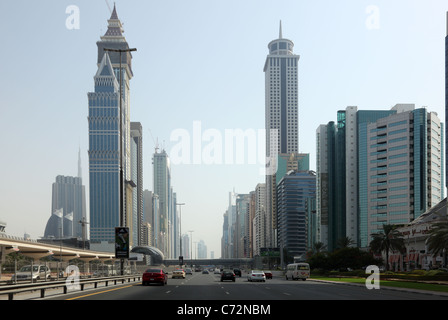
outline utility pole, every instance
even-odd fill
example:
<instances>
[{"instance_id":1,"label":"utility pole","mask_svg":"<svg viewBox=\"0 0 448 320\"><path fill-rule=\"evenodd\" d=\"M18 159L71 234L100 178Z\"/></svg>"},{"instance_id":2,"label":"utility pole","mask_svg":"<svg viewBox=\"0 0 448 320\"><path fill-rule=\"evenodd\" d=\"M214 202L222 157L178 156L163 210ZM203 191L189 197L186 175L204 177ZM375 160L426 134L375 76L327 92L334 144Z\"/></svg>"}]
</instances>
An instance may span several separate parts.
<instances>
[{"instance_id":1,"label":"utility pole","mask_svg":"<svg viewBox=\"0 0 448 320\"><path fill-rule=\"evenodd\" d=\"M185 205L185 203L177 203L176 201L176 205L179 206L180 206L180 211L179 224L180 242L180 252L179 259L180 263L178 264L182 265L183 263L182 246L182 236L181 227L182 221L181 206Z\"/></svg>"}]
</instances>

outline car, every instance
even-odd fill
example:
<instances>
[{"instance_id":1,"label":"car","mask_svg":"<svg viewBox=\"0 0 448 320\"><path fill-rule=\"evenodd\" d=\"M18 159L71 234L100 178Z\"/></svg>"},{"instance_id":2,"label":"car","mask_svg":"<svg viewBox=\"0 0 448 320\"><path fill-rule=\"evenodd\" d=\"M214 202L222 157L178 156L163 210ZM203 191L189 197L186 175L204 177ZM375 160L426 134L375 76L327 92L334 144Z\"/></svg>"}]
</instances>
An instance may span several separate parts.
<instances>
[{"instance_id":1,"label":"car","mask_svg":"<svg viewBox=\"0 0 448 320\"><path fill-rule=\"evenodd\" d=\"M234 268L233 271L237 277L238 275L240 278L242 274L240 269L236 268Z\"/></svg>"},{"instance_id":2,"label":"car","mask_svg":"<svg viewBox=\"0 0 448 320\"><path fill-rule=\"evenodd\" d=\"M202 271L202 274L209 274L209 271L205 269Z\"/></svg>"},{"instance_id":3,"label":"car","mask_svg":"<svg viewBox=\"0 0 448 320\"><path fill-rule=\"evenodd\" d=\"M266 277L264 272L263 271L255 270L251 270L253 271L249 272L247 277L248 281L252 282L253 281L261 281L265 282L266 281Z\"/></svg>"},{"instance_id":4,"label":"car","mask_svg":"<svg viewBox=\"0 0 448 320\"><path fill-rule=\"evenodd\" d=\"M272 279L273 276L271 271L264 271L266 278L267 279Z\"/></svg>"},{"instance_id":5,"label":"car","mask_svg":"<svg viewBox=\"0 0 448 320\"><path fill-rule=\"evenodd\" d=\"M186 275L185 271L182 269L177 269L172 272L172 278L181 278L185 279Z\"/></svg>"},{"instance_id":6,"label":"car","mask_svg":"<svg viewBox=\"0 0 448 320\"><path fill-rule=\"evenodd\" d=\"M25 265L17 272L11 277L11 281L31 281L36 282L39 280L50 280L51 278L50 270L47 266L43 265ZM32 266L32 270L31 272L31 268Z\"/></svg>"},{"instance_id":7,"label":"car","mask_svg":"<svg viewBox=\"0 0 448 320\"><path fill-rule=\"evenodd\" d=\"M221 273L221 282L223 282L225 280L230 280L234 282L235 282L235 273L231 270L223 270Z\"/></svg>"},{"instance_id":8,"label":"car","mask_svg":"<svg viewBox=\"0 0 448 320\"><path fill-rule=\"evenodd\" d=\"M214 268L214 274L220 274L221 273L220 269L216 268L215 270Z\"/></svg>"},{"instance_id":9,"label":"car","mask_svg":"<svg viewBox=\"0 0 448 320\"><path fill-rule=\"evenodd\" d=\"M192 274L192 269L188 268L186 270L185 268L185 273L188 274L192 275L193 273Z\"/></svg>"},{"instance_id":10,"label":"car","mask_svg":"<svg viewBox=\"0 0 448 320\"><path fill-rule=\"evenodd\" d=\"M168 274L159 268L151 268L146 270L145 271L142 276L142 285L147 285L151 283L157 283L163 286L167 284Z\"/></svg>"}]
</instances>

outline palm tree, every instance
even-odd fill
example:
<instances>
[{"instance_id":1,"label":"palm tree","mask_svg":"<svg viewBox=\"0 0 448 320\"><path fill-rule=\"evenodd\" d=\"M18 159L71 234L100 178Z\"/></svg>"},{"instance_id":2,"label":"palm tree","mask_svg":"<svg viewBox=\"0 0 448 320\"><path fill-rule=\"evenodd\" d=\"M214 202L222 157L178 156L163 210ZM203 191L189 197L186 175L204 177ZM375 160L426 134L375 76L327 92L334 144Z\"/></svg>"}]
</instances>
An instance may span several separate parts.
<instances>
[{"instance_id":1,"label":"palm tree","mask_svg":"<svg viewBox=\"0 0 448 320\"><path fill-rule=\"evenodd\" d=\"M406 252L404 241L401 235L397 230L397 225L383 225L383 232L372 234L373 239L370 243L370 247L373 252L379 254L386 253L386 270L388 270L389 254L390 250L396 250L402 253Z\"/></svg>"},{"instance_id":2,"label":"palm tree","mask_svg":"<svg viewBox=\"0 0 448 320\"><path fill-rule=\"evenodd\" d=\"M313 253L317 254L322 252L326 250L326 247L324 243L322 242L318 242L314 243L314 248Z\"/></svg>"},{"instance_id":3,"label":"palm tree","mask_svg":"<svg viewBox=\"0 0 448 320\"><path fill-rule=\"evenodd\" d=\"M355 244L355 242L349 237L342 237L344 238L340 238L337 242L337 247L340 248L346 248L351 246Z\"/></svg>"},{"instance_id":4,"label":"palm tree","mask_svg":"<svg viewBox=\"0 0 448 320\"><path fill-rule=\"evenodd\" d=\"M440 252L445 253L445 251L448 247L448 222L441 222L433 225L429 234L428 238L426 239L426 243L428 247L428 251L433 253L434 255L438 255ZM445 258L444 263L445 265Z\"/></svg>"}]
</instances>

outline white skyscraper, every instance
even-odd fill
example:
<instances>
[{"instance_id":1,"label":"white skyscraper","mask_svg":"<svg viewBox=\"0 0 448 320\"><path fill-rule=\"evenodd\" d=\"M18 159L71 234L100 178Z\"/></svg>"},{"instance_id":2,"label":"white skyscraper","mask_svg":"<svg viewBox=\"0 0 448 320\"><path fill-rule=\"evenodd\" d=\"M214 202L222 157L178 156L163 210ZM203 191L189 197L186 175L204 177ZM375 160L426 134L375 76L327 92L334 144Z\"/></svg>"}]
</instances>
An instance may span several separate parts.
<instances>
[{"instance_id":1,"label":"white skyscraper","mask_svg":"<svg viewBox=\"0 0 448 320\"><path fill-rule=\"evenodd\" d=\"M300 56L293 54L293 41L283 38L282 33L282 26L280 21L279 38L268 43L269 52L264 66L265 78L265 108L266 148L267 156L270 157L270 168L276 168L277 154L299 153L298 114L298 63ZM266 207L267 213L270 218L266 223L267 241L266 245L270 247L276 247L276 205L275 194L276 182L275 173L268 170L266 176Z\"/></svg>"}]
</instances>

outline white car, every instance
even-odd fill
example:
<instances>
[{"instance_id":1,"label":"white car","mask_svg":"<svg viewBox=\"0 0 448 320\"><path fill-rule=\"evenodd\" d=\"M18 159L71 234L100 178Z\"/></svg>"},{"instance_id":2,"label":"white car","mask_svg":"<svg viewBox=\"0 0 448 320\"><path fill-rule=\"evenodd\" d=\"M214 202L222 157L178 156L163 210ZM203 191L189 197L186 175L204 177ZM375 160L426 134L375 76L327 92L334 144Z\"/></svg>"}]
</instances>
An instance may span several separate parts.
<instances>
[{"instance_id":1,"label":"white car","mask_svg":"<svg viewBox=\"0 0 448 320\"><path fill-rule=\"evenodd\" d=\"M249 272L247 277L248 281L252 282L253 281L261 281L265 282L266 281L266 277L264 272L263 271L255 270L251 270L253 271Z\"/></svg>"},{"instance_id":2,"label":"white car","mask_svg":"<svg viewBox=\"0 0 448 320\"><path fill-rule=\"evenodd\" d=\"M172 272L172 278L181 278L185 279L186 275L185 271L182 269L177 269Z\"/></svg>"}]
</instances>

